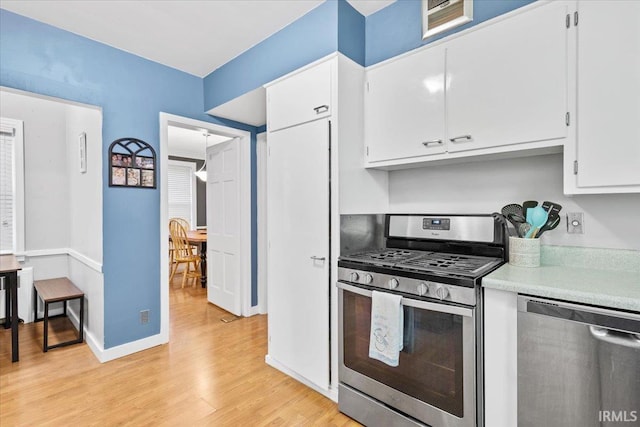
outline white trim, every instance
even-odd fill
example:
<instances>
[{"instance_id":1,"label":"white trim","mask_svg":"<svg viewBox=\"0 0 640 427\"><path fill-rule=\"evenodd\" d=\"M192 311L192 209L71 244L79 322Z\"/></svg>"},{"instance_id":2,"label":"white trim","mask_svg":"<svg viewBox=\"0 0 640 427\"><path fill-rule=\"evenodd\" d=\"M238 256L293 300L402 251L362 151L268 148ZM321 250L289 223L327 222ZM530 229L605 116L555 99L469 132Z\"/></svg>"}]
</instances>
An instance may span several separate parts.
<instances>
[{"instance_id":1,"label":"white trim","mask_svg":"<svg viewBox=\"0 0 640 427\"><path fill-rule=\"evenodd\" d=\"M251 306L247 312L244 316L246 317L250 317L255 315L264 314L260 310L259 304L255 306Z\"/></svg>"},{"instance_id":2,"label":"white trim","mask_svg":"<svg viewBox=\"0 0 640 427\"><path fill-rule=\"evenodd\" d=\"M67 254L73 258L84 264L86 266L90 268L99 273L103 273L102 263L98 262L75 250L67 247Z\"/></svg>"},{"instance_id":3,"label":"white trim","mask_svg":"<svg viewBox=\"0 0 640 427\"><path fill-rule=\"evenodd\" d=\"M268 313L267 298L267 288L268 290L267 271L268 244L267 235L267 134L264 132L257 135L256 151L257 153L257 244L257 274L258 312L262 314Z\"/></svg>"},{"instance_id":4,"label":"white trim","mask_svg":"<svg viewBox=\"0 0 640 427\"><path fill-rule=\"evenodd\" d=\"M168 125L185 128L206 130L211 133L227 136L231 138L241 137L240 152L242 166L241 175L242 200L241 207L241 236L240 269L244 272L240 285L240 295L242 303L243 315L248 315L251 304L251 228L250 156L251 132L162 112L159 115L160 139L159 162L161 171L166 171L168 163ZM160 180L160 280L161 319L160 330L157 340L149 341L161 343L168 342L169 338L169 268L167 255L168 251L168 229L166 225L168 221L167 178L166 173L160 173Z\"/></svg>"},{"instance_id":5,"label":"white trim","mask_svg":"<svg viewBox=\"0 0 640 427\"><path fill-rule=\"evenodd\" d=\"M328 398L334 401L334 402L338 402L338 390L329 386L329 389L324 389L311 382L285 366L281 364L277 361L268 355L265 355L265 362L269 365L293 378L303 384L309 387Z\"/></svg>"},{"instance_id":6,"label":"white trim","mask_svg":"<svg viewBox=\"0 0 640 427\"><path fill-rule=\"evenodd\" d=\"M24 251L25 252L17 254L17 256L34 257L52 256L61 255L67 255L79 261L88 267L99 273L103 273L103 267L102 263L92 259L85 255L71 248L52 248L50 249L44 249Z\"/></svg>"},{"instance_id":7,"label":"white trim","mask_svg":"<svg viewBox=\"0 0 640 427\"><path fill-rule=\"evenodd\" d=\"M88 333L85 334L87 343L99 361L103 363L126 356L161 345L166 344L169 340L162 337L162 333L114 347L105 350L96 340L92 334Z\"/></svg>"}]
</instances>

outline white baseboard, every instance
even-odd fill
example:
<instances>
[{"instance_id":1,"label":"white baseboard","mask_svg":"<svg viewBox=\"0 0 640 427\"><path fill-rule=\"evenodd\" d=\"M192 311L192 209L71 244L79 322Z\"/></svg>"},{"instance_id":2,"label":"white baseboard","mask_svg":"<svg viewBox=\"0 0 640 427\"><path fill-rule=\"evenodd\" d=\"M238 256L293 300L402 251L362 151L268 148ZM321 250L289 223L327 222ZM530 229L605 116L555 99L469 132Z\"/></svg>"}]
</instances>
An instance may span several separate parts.
<instances>
[{"instance_id":1,"label":"white baseboard","mask_svg":"<svg viewBox=\"0 0 640 427\"><path fill-rule=\"evenodd\" d=\"M154 335L149 337L125 344L107 349L103 349L101 345L98 345L90 334L87 334L87 342L94 353L100 362L103 363L113 360L157 346L165 344L169 341L161 334Z\"/></svg>"},{"instance_id":2,"label":"white baseboard","mask_svg":"<svg viewBox=\"0 0 640 427\"><path fill-rule=\"evenodd\" d=\"M338 393L337 389L330 387L327 389L322 388L309 381L295 372L286 367L271 357L267 354L265 357L265 362L269 365L291 377L337 403L338 401Z\"/></svg>"},{"instance_id":3,"label":"white baseboard","mask_svg":"<svg viewBox=\"0 0 640 427\"><path fill-rule=\"evenodd\" d=\"M249 317L260 314L265 314L263 313L262 313L259 306L253 306L249 307L248 311L245 317Z\"/></svg>"},{"instance_id":4,"label":"white baseboard","mask_svg":"<svg viewBox=\"0 0 640 427\"><path fill-rule=\"evenodd\" d=\"M149 337L136 341L111 348L105 350L100 342L98 342L95 337L86 327L83 327L85 340L97 359L103 363L138 352L160 345L165 344L169 341L160 334ZM67 314L70 320L77 329L79 325L79 317L77 313L69 307Z\"/></svg>"}]
</instances>

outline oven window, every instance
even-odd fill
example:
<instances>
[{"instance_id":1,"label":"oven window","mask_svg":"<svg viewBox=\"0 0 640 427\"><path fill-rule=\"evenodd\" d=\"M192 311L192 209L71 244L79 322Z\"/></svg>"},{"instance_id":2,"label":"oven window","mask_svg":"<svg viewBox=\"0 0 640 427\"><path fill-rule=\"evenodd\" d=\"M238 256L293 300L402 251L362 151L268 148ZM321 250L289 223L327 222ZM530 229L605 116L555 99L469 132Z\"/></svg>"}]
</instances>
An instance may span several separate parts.
<instances>
[{"instance_id":1,"label":"oven window","mask_svg":"<svg viewBox=\"0 0 640 427\"><path fill-rule=\"evenodd\" d=\"M404 306L404 346L399 359L399 366L391 367L379 361L368 357L371 315L371 299L346 291L343 293L344 365L353 370L411 396L459 417L463 417L463 338L462 316L408 307Z\"/></svg>"}]
</instances>

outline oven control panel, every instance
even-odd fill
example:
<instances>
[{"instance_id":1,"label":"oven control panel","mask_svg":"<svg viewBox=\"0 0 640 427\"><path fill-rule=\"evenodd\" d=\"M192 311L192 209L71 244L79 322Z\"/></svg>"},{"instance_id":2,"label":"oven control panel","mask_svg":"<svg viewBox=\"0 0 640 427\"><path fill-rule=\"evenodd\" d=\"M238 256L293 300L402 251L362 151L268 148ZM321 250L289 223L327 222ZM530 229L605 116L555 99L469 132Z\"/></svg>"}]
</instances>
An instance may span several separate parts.
<instances>
[{"instance_id":1,"label":"oven control panel","mask_svg":"<svg viewBox=\"0 0 640 427\"><path fill-rule=\"evenodd\" d=\"M369 272L340 267L338 269L338 281L348 283L355 285L365 285L382 290L387 289L409 294L450 302L454 302L472 306L476 306L476 295L475 288L451 285L428 280L410 278L374 272Z\"/></svg>"},{"instance_id":2,"label":"oven control panel","mask_svg":"<svg viewBox=\"0 0 640 427\"><path fill-rule=\"evenodd\" d=\"M422 229L425 230L450 230L450 225L451 221L447 218L436 218L427 217L423 218Z\"/></svg>"}]
</instances>

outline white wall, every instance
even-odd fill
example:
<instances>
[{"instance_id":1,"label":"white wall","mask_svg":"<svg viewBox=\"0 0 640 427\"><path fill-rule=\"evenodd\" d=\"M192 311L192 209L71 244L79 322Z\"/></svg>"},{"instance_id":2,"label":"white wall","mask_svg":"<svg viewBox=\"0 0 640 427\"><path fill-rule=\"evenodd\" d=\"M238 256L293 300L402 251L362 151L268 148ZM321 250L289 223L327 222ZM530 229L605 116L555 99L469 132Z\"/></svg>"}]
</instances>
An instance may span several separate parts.
<instances>
[{"instance_id":1,"label":"white wall","mask_svg":"<svg viewBox=\"0 0 640 427\"><path fill-rule=\"evenodd\" d=\"M67 221L69 221L69 233L68 246L78 252L102 264L102 136L102 118L99 110L73 105L66 105L66 134L68 195ZM80 173L79 150L79 135L83 132L87 135L87 173Z\"/></svg>"},{"instance_id":2,"label":"white wall","mask_svg":"<svg viewBox=\"0 0 640 427\"><path fill-rule=\"evenodd\" d=\"M65 247L68 245L69 223L67 219L68 193L68 178L66 169L67 157L65 142L66 133L65 106L59 103L3 91L0 94L1 112L2 116L24 121L25 192L25 251Z\"/></svg>"},{"instance_id":3,"label":"white wall","mask_svg":"<svg viewBox=\"0 0 640 427\"><path fill-rule=\"evenodd\" d=\"M24 120L25 160L25 266L33 267L33 279L38 280L60 277L69 277L85 294L85 329L87 340L94 350L102 350L104 339L104 306L102 260L102 115L99 109L65 102L2 88L0 92L1 116ZM78 137L81 132L87 133L87 173L79 173L79 144ZM27 303L31 307L32 289L21 288L19 294L20 304ZM77 302L71 302L70 318L77 321L79 307ZM19 313L27 321L32 318ZM55 314L62 309L54 309L51 314Z\"/></svg>"},{"instance_id":4,"label":"white wall","mask_svg":"<svg viewBox=\"0 0 640 427\"><path fill-rule=\"evenodd\" d=\"M526 200L555 201L563 206L561 224L555 229L542 236L542 244L640 250L640 194L614 195L585 195L568 197L563 195L562 180L562 154L547 155L504 160L478 161L460 164L432 166L413 169L389 172L390 211L397 213L486 213L499 212L504 205L510 203L521 203ZM584 235L566 234L566 212L584 212Z\"/></svg>"}]
</instances>

